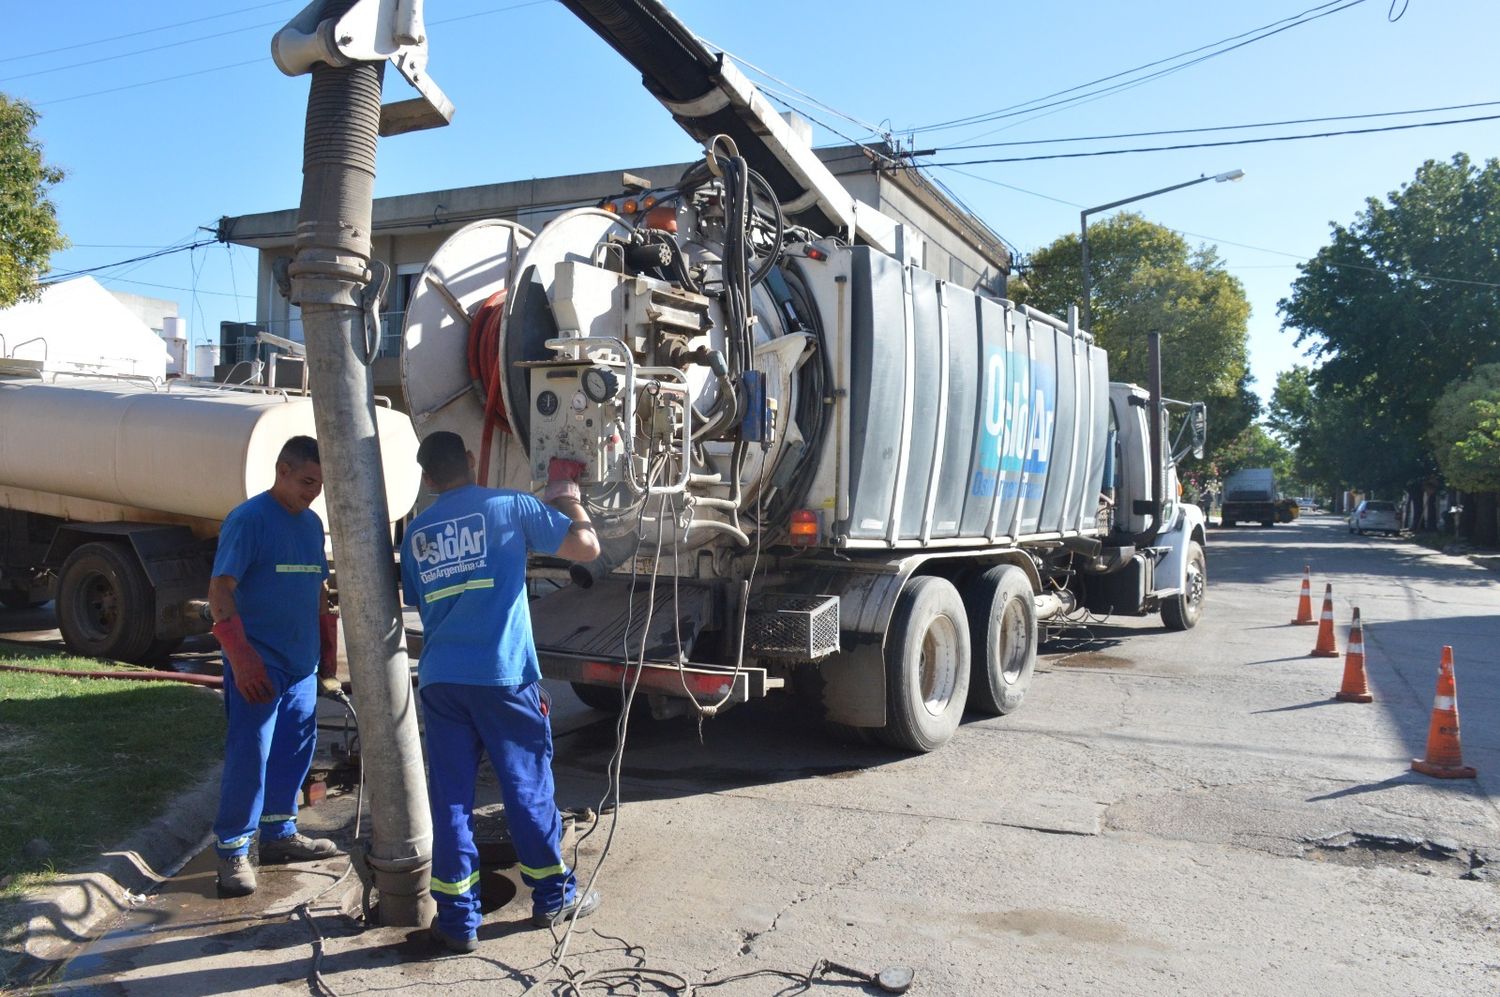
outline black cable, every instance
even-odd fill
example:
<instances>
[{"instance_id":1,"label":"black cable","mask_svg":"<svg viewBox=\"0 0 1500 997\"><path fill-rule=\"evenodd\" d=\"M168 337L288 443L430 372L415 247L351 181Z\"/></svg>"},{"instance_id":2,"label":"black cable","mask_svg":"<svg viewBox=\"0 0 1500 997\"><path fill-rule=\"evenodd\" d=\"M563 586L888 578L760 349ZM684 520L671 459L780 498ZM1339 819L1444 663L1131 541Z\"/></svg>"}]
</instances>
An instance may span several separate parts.
<instances>
[{"instance_id":1,"label":"black cable","mask_svg":"<svg viewBox=\"0 0 1500 997\"><path fill-rule=\"evenodd\" d=\"M1239 44L1213 52L1177 67L1114 87L1105 88L1105 92L1175 72L1271 36L1361 4L1366 0L1330 0L1291 16L1169 56L1046 95L1000 109L929 125L898 129L902 132L936 131L999 120L1041 110L1092 96L1092 91L1049 104L1041 103L1149 69L1232 42Z\"/></svg>"},{"instance_id":2,"label":"black cable","mask_svg":"<svg viewBox=\"0 0 1500 997\"><path fill-rule=\"evenodd\" d=\"M0 57L0 63L15 61L59 53L150 34L156 34L171 29L223 18L275 6L289 5L287 0L273 0L273 2L263 3L193 19L179 21L99 39L43 50L4 57Z\"/></svg>"},{"instance_id":3,"label":"black cable","mask_svg":"<svg viewBox=\"0 0 1500 997\"><path fill-rule=\"evenodd\" d=\"M932 167L948 167L1083 158L1137 153L1247 145L1410 130L1414 129L1500 120L1500 114L1467 118L1360 129L1354 129L1286 136L1274 136L1200 143L1040 155L1032 156L996 158L928 163ZM911 169L915 166L902 164L901 169Z\"/></svg>"},{"instance_id":4,"label":"black cable","mask_svg":"<svg viewBox=\"0 0 1500 997\"><path fill-rule=\"evenodd\" d=\"M942 152L973 149L1030 146L1157 136L1240 130L1387 117L1465 110L1500 105L1500 100L1408 110L1341 115L1244 124L1135 132L1087 136L942 146L921 150L911 155L926 157Z\"/></svg>"},{"instance_id":5,"label":"black cable","mask_svg":"<svg viewBox=\"0 0 1500 997\"><path fill-rule=\"evenodd\" d=\"M49 274L48 278L39 284L44 287L69 279L117 267L150 260L182 252L195 250L216 243L216 239L198 240L188 245L166 247L151 253L111 263L55 274Z\"/></svg>"}]
</instances>

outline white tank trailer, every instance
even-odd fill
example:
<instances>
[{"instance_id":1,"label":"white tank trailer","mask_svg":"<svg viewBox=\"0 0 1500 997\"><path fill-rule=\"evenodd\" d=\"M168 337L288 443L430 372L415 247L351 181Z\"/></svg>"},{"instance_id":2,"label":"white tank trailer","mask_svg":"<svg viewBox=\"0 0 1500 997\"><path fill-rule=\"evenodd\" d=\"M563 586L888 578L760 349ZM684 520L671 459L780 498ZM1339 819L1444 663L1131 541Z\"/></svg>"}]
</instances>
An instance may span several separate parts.
<instances>
[{"instance_id":1,"label":"white tank trailer","mask_svg":"<svg viewBox=\"0 0 1500 997\"><path fill-rule=\"evenodd\" d=\"M1203 406L1187 406L1176 454L1163 441L1169 423L1160 391L1109 382L1108 357L1078 325L943 281L887 252L893 223L850 199L749 85L654 2L564 2L630 60L708 154L671 188L601 192L600 206L566 212L535 233L503 221L478 222L455 234L430 261L407 308L402 365L404 388L418 434L453 429L479 454L486 484L536 489L556 456L583 462L582 490L606 552L589 570L536 560L533 626L546 675L571 681L587 704L618 711L625 680L635 678L659 715L742 702L785 686L816 701L830 722L875 730L899 748L929 751L951 738L966 706L991 716L1019 708L1032 677L1041 625L1063 625L1076 613L1161 614L1169 628L1191 628L1202 609L1206 577L1202 512L1178 500L1175 461L1203 444ZM711 69L683 84L682 67Z\"/></svg>"},{"instance_id":2,"label":"white tank trailer","mask_svg":"<svg viewBox=\"0 0 1500 997\"><path fill-rule=\"evenodd\" d=\"M273 484L275 457L289 436L315 435L311 400L289 393L119 379L47 381L0 377L0 601L14 609L55 599L59 627L70 651L137 662L167 654L185 637L209 629L195 603L205 597L219 527L230 509ZM415 436L405 415L383 407L377 410L389 508L394 520L403 517L413 504L419 484ZM313 508L327 521L320 496Z\"/></svg>"}]
</instances>

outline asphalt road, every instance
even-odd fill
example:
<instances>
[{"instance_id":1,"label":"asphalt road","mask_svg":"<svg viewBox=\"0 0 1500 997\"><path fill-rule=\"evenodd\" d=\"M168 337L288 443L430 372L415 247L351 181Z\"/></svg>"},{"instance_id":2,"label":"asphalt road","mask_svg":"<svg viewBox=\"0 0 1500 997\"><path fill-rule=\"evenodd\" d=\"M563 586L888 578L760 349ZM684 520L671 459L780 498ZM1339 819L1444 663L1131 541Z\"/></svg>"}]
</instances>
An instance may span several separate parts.
<instances>
[{"instance_id":1,"label":"asphalt road","mask_svg":"<svg viewBox=\"0 0 1500 997\"><path fill-rule=\"evenodd\" d=\"M791 994L820 958L871 971L900 964L916 971L911 993L1318 994L1497 993L1500 985L1500 682L1500 576L1402 541L1349 536L1340 519L1313 515L1287 526L1212 531L1209 544L1210 600L1198 629L1168 634L1155 618L1089 626L1049 645L1024 708L1010 717L969 721L946 748L922 758L833 741L794 714L764 706L733 711L698 728L695 721L632 721L618 829L597 882L606 904L573 938L566 966L598 974L637 966L656 979L732 980L706 994ZM270 872L255 899L225 903L209 899L209 867L200 860L70 966L53 992L80 994L308 994L309 928L286 912L343 868ZM434 958L408 930L357 931L325 900L315 921L327 940L320 968L332 993L521 994L526 977L547 965L552 939L523 927L524 901L505 904L488 916L476 956ZM1342 653L1352 606L1361 608L1374 705L1334 703L1344 659L1309 658L1315 628L1290 626L1304 563L1311 565L1316 602L1331 581ZM559 689L555 719L560 804L597 804L615 727ZM1479 768L1478 780L1441 782L1408 771L1424 748L1441 645L1455 648L1465 761ZM306 812L305 826L339 831L351 814L347 796ZM854 980L826 977L807 993L877 993ZM604 831L584 843L580 870L595 869Z\"/></svg>"}]
</instances>

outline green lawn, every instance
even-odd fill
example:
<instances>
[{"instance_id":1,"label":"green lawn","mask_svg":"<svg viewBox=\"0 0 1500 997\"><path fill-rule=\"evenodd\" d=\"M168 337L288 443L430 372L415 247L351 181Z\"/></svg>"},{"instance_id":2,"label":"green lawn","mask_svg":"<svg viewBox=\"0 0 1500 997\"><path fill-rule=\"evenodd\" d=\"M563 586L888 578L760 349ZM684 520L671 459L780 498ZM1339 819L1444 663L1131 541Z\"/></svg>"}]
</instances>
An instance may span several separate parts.
<instances>
[{"instance_id":1,"label":"green lawn","mask_svg":"<svg viewBox=\"0 0 1500 997\"><path fill-rule=\"evenodd\" d=\"M172 795L190 786L222 753L224 722L222 700L210 690L176 683L86 679L0 671L0 922L7 920L4 909L27 889L85 863L158 815ZM24 646L0 641L0 663L90 671L127 667L88 659L31 656ZM47 844L28 855L26 845L39 839Z\"/></svg>"}]
</instances>

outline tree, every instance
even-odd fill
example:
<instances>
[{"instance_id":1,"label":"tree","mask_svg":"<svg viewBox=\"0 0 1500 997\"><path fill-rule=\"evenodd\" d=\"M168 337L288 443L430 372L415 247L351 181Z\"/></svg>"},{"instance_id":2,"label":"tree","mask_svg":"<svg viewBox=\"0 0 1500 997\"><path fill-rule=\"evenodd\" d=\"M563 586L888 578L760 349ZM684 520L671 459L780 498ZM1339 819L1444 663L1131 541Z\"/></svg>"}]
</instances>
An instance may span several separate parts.
<instances>
[{"instance_id":1,"label":"tree","mask_svg":"<svg viewBox=\"0 0 1500 997\"><path fill-rule=\"evenodd\" d=\"M1259 404L1248 384L1247 327L1250 310L1241 283L1226 271L1213 247L1192 248L1183 237L1134 213L1121 213L1089 228L1093 331L1098 343L1109 352L1111 379L1145 383L1147 333L1154 330L1162 333L1163 391L1170 397L1208 402L1211 455L1241 433L1258 414ZM1015 300L1061 316L1082 298L1081 248L1078 236L1070 234L1037 251L1027 262L1023 279L1010 285Z\"/></svg>"},{"instance_id":2,"label":"tree","mask_svg":"<svg viewBox=\"0 0 1500 997\"><path fill-rule=\"evenodd\" d=\"M67 247L67 240L60 234L55 208L48 196L49 188L63 180L63 171L44 162L41 144L30 135L38 119L36 112L26 103L0 94L0 308L8 307L18 301L35 298L40 291L38 279L49 270L51 253Z\"/></svg>"},{"instance_id":3,"label":"tree","mask_svg":"<svg viewBox=\"0 0 1500 997\"><path fill-rule=\"evenodd\" d=\"M1433 411L1430 439L1442 471L1450 483L1473 494L1473 516L1464 516L1476 541L1490 546L1496 542L1496 492L1500 490L1500 364L1488 364L1476 368L1472 377L1453 385L1441 395Z\"/></svg>"},{"instance_id":4,"label":"tree","mask_svg":"<svg viewBox=\"0 0 1500 997\"><path fill-rule=\"evenodd\" d=\"M1372 197L1350 226L1333 225L1331 242L1301 267L1290 297L1279 303L1284 328L1297 330L1297 344L1310 343L1312 355L1322 362L1308 379L1327 415L1316 420L1324 448L1338 445L1345 483L1392 490L1432 475L1438 467L1430 433L1435 402L1448 386L1469 376L1479 364L1500 361L1500 236L1500 161L1490 160L1479 168L1461 153L1448 162L1426 161L1412 180L1382 202Z\"/></svg>"}]
</instances>

